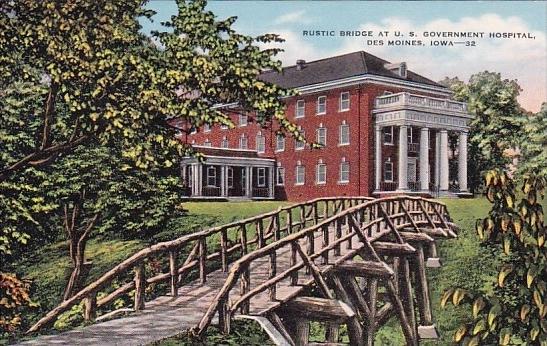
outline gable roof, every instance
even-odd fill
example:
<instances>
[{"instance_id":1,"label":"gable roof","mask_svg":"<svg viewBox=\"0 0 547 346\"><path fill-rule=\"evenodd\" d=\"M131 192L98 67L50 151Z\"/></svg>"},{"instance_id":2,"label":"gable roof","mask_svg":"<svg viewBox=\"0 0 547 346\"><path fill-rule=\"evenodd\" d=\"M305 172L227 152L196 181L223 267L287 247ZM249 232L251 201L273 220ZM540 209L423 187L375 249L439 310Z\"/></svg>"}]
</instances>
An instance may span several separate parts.
<instances>
[{"instance_id":1,"label":"gable roof","mask_svg":"<svg viewBox=\"0 0 547 346\"><path fill-rule=\"evenodd\" d=\"M273 71L272 70L263 72L259 77L261 80L272 83L284 88L294 88L347 78L365 74L369 74L399 79L443 88L445 87L427 78L408 70L406 78L401 76L385 67L390 62L363 51L341 55L304 63L304 67L300 69L296 65L284 67L281 72Z\"/></svg>"}]
</instances>

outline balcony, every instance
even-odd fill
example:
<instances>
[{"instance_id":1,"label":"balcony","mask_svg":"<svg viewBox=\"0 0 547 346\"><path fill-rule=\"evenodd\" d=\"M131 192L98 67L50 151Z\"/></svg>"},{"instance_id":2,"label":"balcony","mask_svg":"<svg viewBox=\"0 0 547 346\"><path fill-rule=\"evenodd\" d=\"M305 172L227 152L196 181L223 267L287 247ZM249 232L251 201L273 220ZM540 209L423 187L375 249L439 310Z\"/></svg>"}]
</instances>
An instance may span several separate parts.
<instances>
[{"instance_id":1,"label":"balcony","mask_svg":"<svg viewBox=\"0 0 547 346\"><path fill-rule=\"evenodd\" d=\"M376 109L386 109L396 107L407 107L411 106L430 109L454 112L467 113L467 104L465 103L455 101L446 99L423 96L404 92L402 93L380 96L376 98Z\"/></svg>"}]
</instances>

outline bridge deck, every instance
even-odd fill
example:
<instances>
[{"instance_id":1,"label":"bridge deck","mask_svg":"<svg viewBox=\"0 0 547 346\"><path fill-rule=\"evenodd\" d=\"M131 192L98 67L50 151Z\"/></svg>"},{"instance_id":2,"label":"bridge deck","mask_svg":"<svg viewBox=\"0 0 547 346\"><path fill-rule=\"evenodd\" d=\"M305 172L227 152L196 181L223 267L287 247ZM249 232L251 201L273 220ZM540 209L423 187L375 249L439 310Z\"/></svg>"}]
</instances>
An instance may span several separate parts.
<instances>
[{"instance_id":1,"label":"bridge deck","mask_svg":"<svg viewBox=\"0 0 547 346\"><path fill-rule=\"evenodd\" d=\"M197 280L178 289L178 297L162 296L146 303L145 310L120 318L91 325L55 335L43 336L21 343L23 345L140 345L149 343L178 334L184 330L196 326L200 320L226 280L228 274L219 270L207 274L207 282L203 285ZM271 302L267 297L267 291L260 294L251 300L250 309L250 314L259 315L279 305L300 293L305 287L313 282L311 275L299 275L298 286L289 286L289 279L284 280L277 285L277 302ZM267 257L253 263L252 267L251 288L256 287L254 283L267 281L269 266ZM280 250L277 254L278 273L289 268L290 250ZM316 234L315 248L320 248L320 234ZM341 251L342 256L348 252L346 246L342 246ZM334 239L334 229L329 229L330 238ZM299 242L304 249L307 243L304 239ZM230 298L234 300L240 297L234 293ZM359 243L356 236L353 242L357 247ZM319 260L315 260L318 267L323 268Z\"/></svg>"}]
</instances>

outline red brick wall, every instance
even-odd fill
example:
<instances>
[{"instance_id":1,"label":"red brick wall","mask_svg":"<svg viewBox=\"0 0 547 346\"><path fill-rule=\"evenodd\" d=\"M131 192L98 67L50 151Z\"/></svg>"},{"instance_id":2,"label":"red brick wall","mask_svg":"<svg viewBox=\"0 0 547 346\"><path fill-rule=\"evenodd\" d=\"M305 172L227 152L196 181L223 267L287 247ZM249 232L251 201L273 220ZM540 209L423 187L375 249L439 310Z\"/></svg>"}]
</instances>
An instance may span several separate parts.
<instances>
[{"instance_id":1,"label":"red brick wall","mask_svg":"<svg viewBox=\"0 0 547 346\"><path fill-rule=\"evenodd\" d=\"M276 198L299 201L328 196L353 195L370 195L374 189L374 140L373 111L375 98L382 95L387 91L395 93L404 91L431 96L427 93L419 93L415 91L367 83L359 86L332 89L327 91L287 99L287 118L304 129L308 141L316 142L316 131L321 123L327 130L327 143L324 148L311 150L308 145L304 150L295 150L295 140L287 137L285 141L285 151L275 152L276 143L275 133L276 127L262 130L250 115L248 125L243 127L238 126L238 114L231 114L237 128L224 130L215 125L210 132L199 131L182 140L202 146L207 138L213 147L220 147L224 135L228 139L230 148L239 148L239 139L242 134L246 134L248 141L248 149L256 150L256 135L259 130L266 138L266 149L265 156L275 156L279 165L285 168L285 186L276 186ZM344 119L350 127L350 145L339 146L339 127ZM327 184L316 185L316 166L320 160L327 165ZM339 183L339 171L343 156L350 165L350 183ZM383 146L383 160L390 156L394 164L395 181L397 173L397 144L391 147ZM295 185L295 171L298 160L305 166L305 185ZM339 111L340 92L350 91L350 110L342 112ZM319 96L327 96L327 113L322 115L316 115L316 103ZM296 101L301 99L305 100L305 117L295 119L295 109ZM394 128L394 137L398 139L398 130ZM429 155L433 158L434 150ZM432 130L429 135L435 136Z\"/></svg>"}]
</instances>

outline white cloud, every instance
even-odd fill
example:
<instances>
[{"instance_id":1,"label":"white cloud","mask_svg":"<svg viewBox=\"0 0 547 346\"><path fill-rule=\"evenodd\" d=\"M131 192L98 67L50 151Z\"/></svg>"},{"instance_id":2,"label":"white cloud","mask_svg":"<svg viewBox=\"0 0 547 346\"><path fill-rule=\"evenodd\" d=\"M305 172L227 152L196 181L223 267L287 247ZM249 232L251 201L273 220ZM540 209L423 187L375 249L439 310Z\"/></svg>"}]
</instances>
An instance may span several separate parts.
<instances>
[{"instance_id":1,"label":"white cloud","mask_svg":"<svg viewBox=\"0 0 547 346\"><path fill-rule=\"evenodd\" d=\"M275 19L273 23L278 25L279 24L286 24L295 23L308 24L312 22L312 20L306 15L306 11L304 10L297 10L299 11L290 12L280 16Z\"/></svg>"},{"instance_id":2,"label":"white cloud","mask_svg":"<svg viewBox=\"0 0 547 346\"><path fill-rule=\"evenodd\" d=\"M379 23L364 23L354 30L390 31L414 32L427 44L424 46L368 46L364 37L334 38L340 43L338 47L329 51L319 51L311 41L305 39L297 33L285 30L279 33L288 41L282 46L286 51L281 57L284 64L294 64L296 58L311 60L355 51L364 50L392 62L406 61L410 69L433 80L440 80L447 76L456 76L466 81L472 74L486 70L500 72L503 78L517 79L523 90L520 99L521 104L528 110L537 111L543 101L547 101L547 55L547 39L544 32L531 30L527 24L519 17L502 17L496 14L485 14L477 17L464 17L456 21L445 19L437 19L423 23L415 23L405 18L393 17L385 18ZM451 47L433 47L429 45L429 39L422 36L423 32L439 32L443 31L456 32L486 32L485 37L490 32L530 32L536 39L452 39L456 41L476 40L476 47L467 47L459 45ZM439 40L450 40L450 38L439 38Z\"/></svg>"}]
</instances>

